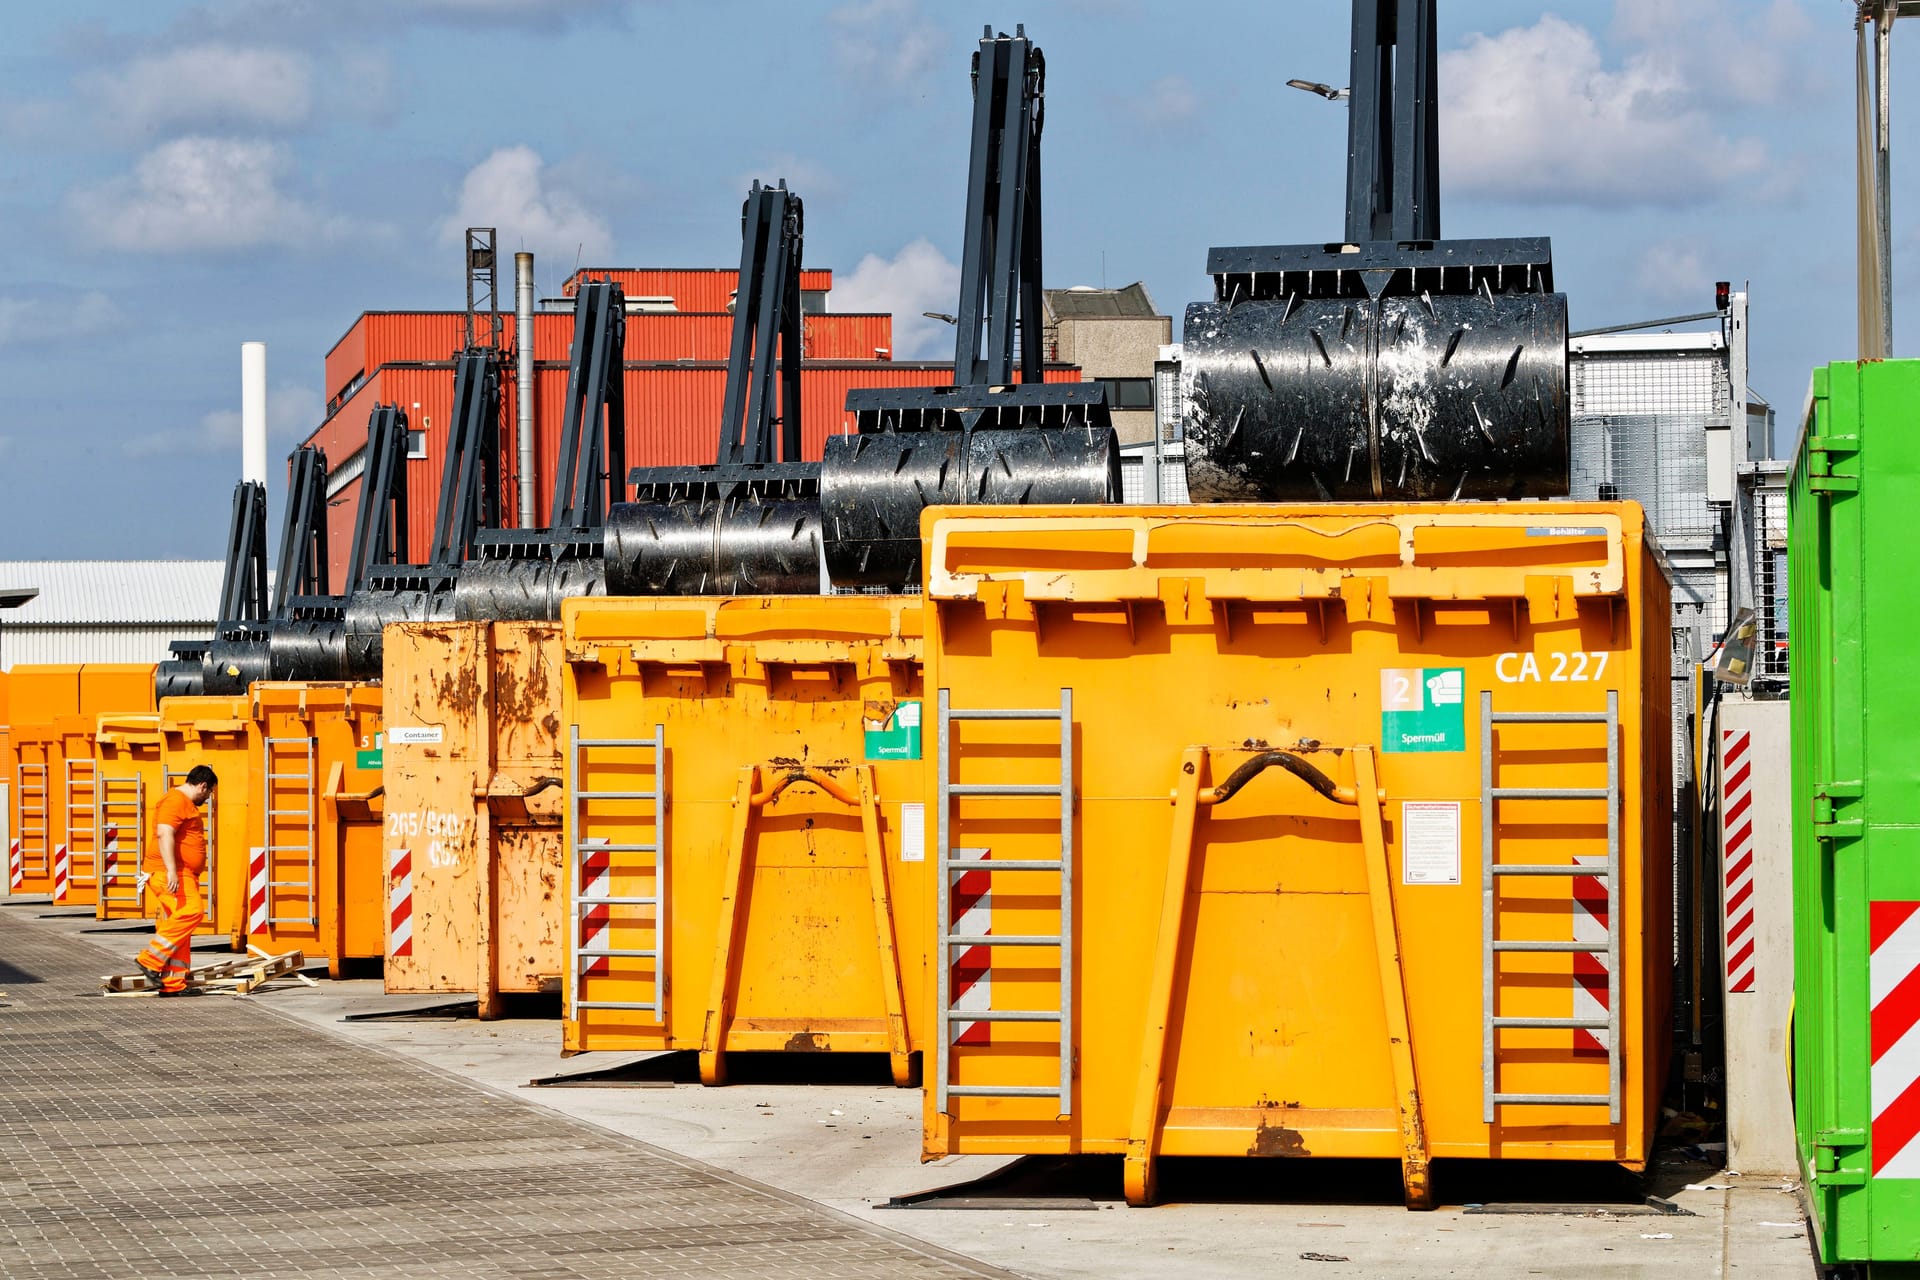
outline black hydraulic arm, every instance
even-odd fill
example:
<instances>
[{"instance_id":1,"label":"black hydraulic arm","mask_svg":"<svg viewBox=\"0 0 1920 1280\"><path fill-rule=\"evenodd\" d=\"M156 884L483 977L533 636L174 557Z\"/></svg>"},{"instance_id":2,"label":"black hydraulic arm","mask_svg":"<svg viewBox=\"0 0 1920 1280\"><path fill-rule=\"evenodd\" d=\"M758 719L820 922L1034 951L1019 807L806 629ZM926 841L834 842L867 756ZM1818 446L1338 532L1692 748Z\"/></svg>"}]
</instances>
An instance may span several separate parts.
<instances>
[{"instance_id":1,"label":"black hydraulic arm","mask_svg":"<svg viewBox=\"0 0 1920 1280\"><path fill-rule=\"evenodd\" d=\"M800 379L802 338L801 273L803 214L801 199L788 191L784 179L774 188L754 181L742 209L743 238L717 464L760 464L801 460L801 410ZM779 365L778 383L772 381L776 358Z\"/></svg>"},{"instance_id":2,"label":"black hydraulic arm","mask_svg":"<svg viewBox=\"0 0 1920 1280\"><path fill-rule=\"evenodd\" d=\"M264 484L254 481L242 481L236 486L217 618L221 624L256 623L268 617L266 497Z\"/></svg>"},{"instance_id":3,"label":"black hydraulic arm","mask_svg":"<svg viewBox=\"0 0 1920 1280\"><path fill-rule=\"evenodd\" d=\"M612 281L583 282L577 298L566 402L549 527L555 531L603 528L609 507L625 494L624 334L625 304L623 291Z\"/></svg>"},{"instance_id":4,"label":"black hydraulic arm","mask_svg":"<svg viewBox=\"0 0 1920 1280\"><path fill-rule=\"evenodd\" d=\"M1019 25L1013 37L995 36L989 25L973 60L974 105L955 361L955 382L964 385L1005 385L1013 381L1016 324L1019 332L1019 373L1024 382L1040 382L1043 359L1041 291L1041 151L1045 71L1044 58Z\"/></svg>"},{"instance_id":5,"label":"black hydraulic arm","mask_svg":"<svg viewBox=\"0 0 1920 1280\"><path fill-rule=\"evenodd\" d=\"M289 599L326 594L328 562L328 527L326 502L327 464L324 452L315 446L301 446L290 456L287 501L272 606L272 616L284 616Z\"/></svg>"},{"instance_id":6,"label":"black hydraulic arm","mask_svg":"<svg viewBox=\"0 0 1920 1280\"><path fill-rule=\"evenodd\" d=\"M500 482L500 367L497 349L471 346L457 355L455 365L455 394L430 563L437 568L453 570L470 557L477 531L498 525Z\"/></svg>"},{"instance_id":7,"label":"black hydraulic arm","mask_svg":"<svg viewBox=\"0 0 1920 1280\"><path fill-rule=\"evenodd\" d=\"M360 500L357 512L346 585L348 594L362 589L371 571L381 566L404 563L408 539L406 476L407 416L398 405L377 405L370 414Z\"/></svg>"},{"instance_id":8,"label":"black hydraulic arm","mask_svg":"<svg viewBox=\"0 0 1920 1280\"><path fill-rule=\"evenodd\" d=\"M1430 241L1440 239L1438 151L1436 0L1355 0L1353 9L1346 237L1353 244L1375 241Z\"/></svg>"}]
</instances>

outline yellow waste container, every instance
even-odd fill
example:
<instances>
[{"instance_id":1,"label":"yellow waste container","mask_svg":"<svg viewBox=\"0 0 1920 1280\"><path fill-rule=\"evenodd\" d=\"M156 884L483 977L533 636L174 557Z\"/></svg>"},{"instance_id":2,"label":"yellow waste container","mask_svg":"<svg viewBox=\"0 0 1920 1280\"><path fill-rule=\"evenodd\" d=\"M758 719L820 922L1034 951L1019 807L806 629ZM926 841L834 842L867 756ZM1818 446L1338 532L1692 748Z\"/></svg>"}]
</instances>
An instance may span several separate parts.
<instances>
[{"instance_id":1,"label":"yellow waste container","mask_svg":"<svg viewBox=\"0 0 1920 1280\"><path fill-rule=\"evenodd\" d=\"M1668 1051L1671 935L1669 584L1637 505L1560 503L928 511L926 518L928 856L937 922L923 1154L1123 1153L1130 1201L1151 1202L1158 1155L1396 1158L1411 1207L1427 1206L1432 1157L1516 1157L1644 1164L1656 1130Z\"/></svg>"},{"instance_id":2,"label":"yellow waste container","mask_svg":"<svg viewBox=\"0 0 1920 1280\"><path fill-rule=\"evenodd\" d=\"M348 961L380 959L383 952L381 737L381 687L343 682L262 682L250 690L249 750L254 760L250 791L245 942L275 954L300 948L310 958L326 955L332 976L339 977Z\"/></svg>"},{"instance_id":3,"label":"yellow waste container","mask_svg":"<svg viewBox=\"0 0 1920 1280\"><path fill-rule=\"evenodd\" d=\"M207 898L206 920L199 932L228 939L234 950L244 950L247 894L249 799L254 783L249 745L250 701L246 695L169 697L160 701L159 726L162 738L162 788L178 786L194 766L204 764L213 769L221 782L205 813L209 861L203 889Z\"/></svg>"},{"instance_id":4,"label":"yellow waste container","mask_svg":"<svg viewBox=\"0 0 1920 1280\"><path fill-rule=\"evenodd\" d=\"M699 1049L703 1081L721 1083L728 1050L888 1052L896 1082L907 1083L925 998L926 912L894 909L926 897L920 755L922 709L920 608L913 598L866 597L575 599L564 604L568 923L565 980L565 1049Z\"/></svg>"},{"instance_id":5,"label":"yellow waste container","mask_svg":"<svg viewBox=\"0 0 1920 1280\"><path fill-rule=\"evenodd\" d=\"M500 1015L502 993L558 992L565 959L565 913L560 625L554 622L395 623L384 635L386 939L385 989L394 993L475 993L483 1019Z\"/></svg>"}]
</instances>

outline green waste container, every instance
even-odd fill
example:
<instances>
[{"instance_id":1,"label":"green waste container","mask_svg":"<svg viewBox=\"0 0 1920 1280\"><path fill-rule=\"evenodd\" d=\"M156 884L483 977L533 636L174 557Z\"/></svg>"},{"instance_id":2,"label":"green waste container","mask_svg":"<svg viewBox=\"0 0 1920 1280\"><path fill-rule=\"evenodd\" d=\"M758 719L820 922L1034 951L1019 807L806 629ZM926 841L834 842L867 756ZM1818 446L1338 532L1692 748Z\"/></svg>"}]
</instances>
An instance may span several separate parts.
<instances>
[{"instance_id":1,"label":"green waste container","mask_svg":"<svg viewBox=\"0 0 1920 1280\"><path fill-rule=\"evenodd\" d=\"M1872 1275L1920 1275L1920 933L1920 536L1920 360L1836 363L1816 370L1795 458L1789 499L1793 743L1796 1007L1793 1058L1797 1143L1820 1256L1828 1264L1872 1264Z\"/></svg>"}]
</instances>

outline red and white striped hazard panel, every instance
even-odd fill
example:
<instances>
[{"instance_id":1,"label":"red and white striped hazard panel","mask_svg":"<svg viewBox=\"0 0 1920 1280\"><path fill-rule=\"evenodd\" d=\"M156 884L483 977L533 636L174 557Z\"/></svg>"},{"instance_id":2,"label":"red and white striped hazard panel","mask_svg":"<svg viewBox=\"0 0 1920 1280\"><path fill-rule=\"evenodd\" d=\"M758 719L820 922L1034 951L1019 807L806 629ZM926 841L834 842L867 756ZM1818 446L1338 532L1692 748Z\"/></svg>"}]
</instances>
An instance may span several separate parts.
<instances>
[{"instance_id":1,"label":"red and white striped hazard panel","mask_svg":"<svg viewBox=\"0 0 1920 1280\"><path fill-rule=\"evenodd\" d=\"M1873 1177L1920 1178L1920 1084L1920 901L1876 901L1869 904L1870 949L1871 1147Z\"/></svg>"},{"instance_id":2,"label":"red and white striped hazard panel","mask_svg":"<svg viewBox=\"0 0 1920 1280\"><path fill-rule=\"evenodd\" d=\"M21 841L16 838L9 841L9 885L11 890L18 891L24 882L24 862Z\"/></svg>"},{"instance_id":3,"label":"red and white striped hazard panel","mask_svg":"<svg viewBox=\"0 0 1920 1280\"><path fill-rule=\"evenodd\" d=\"M268 856L265 847L255 847L250 850L247 934L266 932L268 925Z\"/></svg>"},{"instance_id":4,"label":"red and white striped hazard panel","mask_svg":"<svg viewBox=\"0 0 1920 1280\"><path fill-rule=\"evenodd\" d=\"M62 903L66 900L70 884L70 862L68 846L63 842L56 845L54 857L52 899L53 903Z\"/></svg>"},{"instance_id":5,"label":"red and white striped hazard panel","mask_svg":"<svg viewBox=\"0 0 1920 1280\"><path fill-rule=\"evenodd\" d=\"M1602 947L1608 942L1609 908L1607 881L1601 876L1575 876L1572 883L1573 904L1573 941ZM1573 1017L1581 1019L1606 1019L1609 1014L1609 955L1604 952L1577 952L1572 955L1574 976ZM1576 1055L1607 1055L1610 1037L1608 1030L1575 1029L1574 1046ZM1608 859L1603 855L1576 855L1575 864L1604 867Z\"/></svg>"},{"instance_id":6,"label":"red and white striped hazard panel","mask_svg":"<svg viewBox=\"0 0 1920 1280\"><path fill-rule=\"evenodd\" d=\"M1726 989L1730 993L1749 993L1754 990L1756 969L1754 904L1752 897L1754 882L1751 733L1744 731L1724 730L1723 737L1722 798L1723 861L1725 928L1724 948Z\"/></svg>"},{"instance_id":7,"label":"red and white striped hazard panel","mask_svg":"<svg viewBox=\"0 0 1920 1280\"><path fill-rule=\"evenodd\" d=\"M991 927L990 873L982 870L964 871L956 880L950 898L952 933L957 936L987 936ZM954 960L951 981L951 1005L955 1012L983 1011L991 1008L990 947L972 946L962 950ZM989 1021L954 1022L954 1044L978 1046L991 1043Z\"/></svg>"},{"instance_id":8,"label":"red and white striped hazard panel","mask_svg":"<svg viewBox=\"0 0 1920 1280\"><path fill-rule=\"evenodd\" d=\"M612 909L609 904L590 900L611 896L611 851L603 847L610 842L605 837L590 837L582 840L582 897L588 901L580 920L580 945L583 950L608 949ZM610 961L607 956L591 956L581 972L587 977L600 976L610 971Z\"/></svg>"},{"instance_id":9,"label":"red and white striped hazard panel","mask_svg":"<svg viewBox=\"0 0 1920 1280\"><path fill-rule=\"evenodd\" d=\"M401 849L394 852L390 869L389 892L389 956L396 958L411 957L412 949L413 881L410 850Z\"/></svg>"}]
</instances>

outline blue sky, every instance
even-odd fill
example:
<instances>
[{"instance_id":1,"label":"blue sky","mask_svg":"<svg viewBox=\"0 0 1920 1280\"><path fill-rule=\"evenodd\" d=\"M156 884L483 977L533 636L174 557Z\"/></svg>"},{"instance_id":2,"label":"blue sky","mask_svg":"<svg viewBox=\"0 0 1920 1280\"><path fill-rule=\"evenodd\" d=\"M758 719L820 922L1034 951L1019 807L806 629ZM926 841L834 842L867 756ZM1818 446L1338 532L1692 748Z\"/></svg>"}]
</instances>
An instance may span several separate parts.
<instances>
[{"instance_id":1,"label":"blue sky","mask_svg":"<svg viewBox=\"0 0 1920 1280\"><path fill-rule=\"evenodd\" d=\"M1047 55L1046 284L1144 282L1170 315L1208 294L1204 260L1211 245L1327 241L1341 229L1345 109L1282 87L1288 76L1345 83L1348 5L1342 0L1153 4L1143 0L1055 0L1012 7L899 0L674 3L663 0L70 0L10 7L0 82L0 558L217 556L238 464L238 344L269 342L273 464L321 415L321 358L360 310L457 307L464 296L456 236L467 223L498 224L504 249L533 248L546 294L574 264L715 266L738 259L738 205L749 178L785 178L807 201L807 263L837 270L836 307L900 311L897 354L936 356L947 330L916 320L921 309L952 310L966 161L967 58L984 25L1023 22ZM1813 364L1853 352L1852 3L1833 0L1448 0L1441 5L1443 226L1447 236L1549 234L1575 327L1706 309L1716 277L1751 283L1755 389L1794 416ZM1914 180L1916 22L1894 38L1896 308L1908 310L1920 265L1920 195ZM1895 351L1912 354L1920 316L1906 316Z\"/></svg>"}]
</instances>

